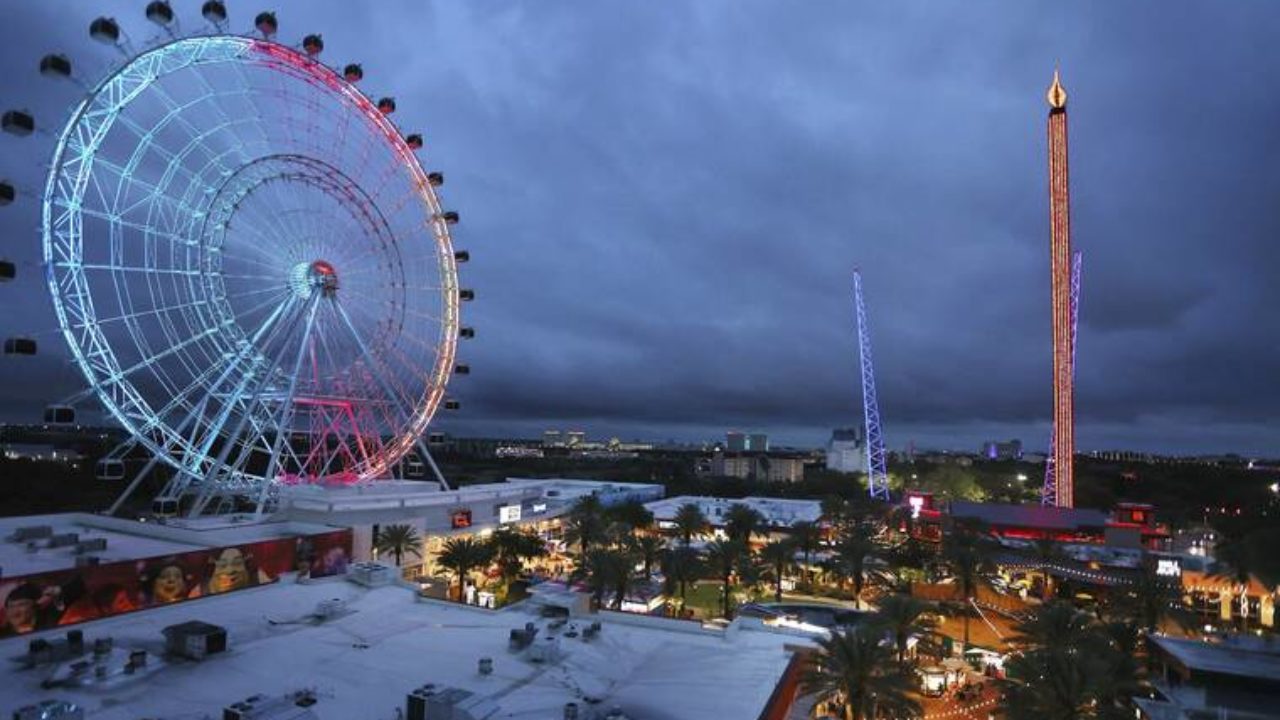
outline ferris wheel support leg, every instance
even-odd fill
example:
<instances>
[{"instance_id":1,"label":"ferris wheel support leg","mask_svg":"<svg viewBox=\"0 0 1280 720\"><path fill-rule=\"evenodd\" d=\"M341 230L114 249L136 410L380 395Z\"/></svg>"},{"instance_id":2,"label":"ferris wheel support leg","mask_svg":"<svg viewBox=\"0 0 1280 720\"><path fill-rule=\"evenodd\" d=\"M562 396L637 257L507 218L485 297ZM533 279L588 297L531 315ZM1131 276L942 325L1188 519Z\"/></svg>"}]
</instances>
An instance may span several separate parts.
<instances>
[{"instance_id":1,"label":"ferris wheel support leg","mask_svg":"<svg viewBox=\"0 0 1280 720\"><path fill-rule=\"evenodd\" d=\"M289 379L288 389L281 407L279 422L276 427L276 434L263 483L256 502L254 520L261 518L270 486L273 482L279 466L279 456L282 451L282 445L290 436L289 426L293 409L293 401L298 379L313 330L319 303L313 299L308 310L307 319Z\"/></svg>"},{"instance_id":2,"label":"ferris wheel support leg","mask_svg":"<svg viewBox=\"0 0 1280 720\"><path fill-rule=\"evenodd\" d=\"M256 364L252 364L221 412L214 427L216 432L212 428L206 441L205 453L211 449L212 442L220 435L220 428L224 426L237 405L243 403L247 409L257 398L279 364L279 356L259 375L253 371ZM228 435L214 462L210 467L209 475L204 479L199 496L188 513L188 517L196 518L204 511L215 496L220 495L223 488L215 475L224 467L237 438L242 435L251 413L247 411L240 416L233 431ZM291 298L277 309L277 315L287 309L292 309L296 303ZM266 343L270 344L285 323L275 323L275 327ZM253 345L260 339L260 333L255 335ZM246 392L252 385L252 393L246 396ZM226 481L231 479L229 472Z\"/></svg>"},{"instance_id":3,"label":"ferris wheel support leg","mask_svg":"<svg viewBox=\"0 0 1280 720\"><path fill-rule=\"evenodd\" d=\"M453 490L444 477L436 462L424 442L419 438L416 443L420 453L421 453L430 467L437 480L440 484L442 490Z\"/></svg>"},{"instance_id":4,"label":"ferris wheel support leg","mask_svg":"<svg viewBox=\"0 0 1280 720\"><path fill-rule=\"evenodd\" d=\"M353 323L343 307L336 300L332 303L365 357L372 365L374 361L372 354L357 331ZM417 446L431 467L437 479L441 484L442 489L447 490L451 489L422 440L419 436L416 440ZM374 375L383 387L383 391L389 399L399 404L400 396L388 385L386 380L380 375L375 373ZM409 418L412 414L410 409L401 407L401 411Z\"/></svg>"}]
</instances>

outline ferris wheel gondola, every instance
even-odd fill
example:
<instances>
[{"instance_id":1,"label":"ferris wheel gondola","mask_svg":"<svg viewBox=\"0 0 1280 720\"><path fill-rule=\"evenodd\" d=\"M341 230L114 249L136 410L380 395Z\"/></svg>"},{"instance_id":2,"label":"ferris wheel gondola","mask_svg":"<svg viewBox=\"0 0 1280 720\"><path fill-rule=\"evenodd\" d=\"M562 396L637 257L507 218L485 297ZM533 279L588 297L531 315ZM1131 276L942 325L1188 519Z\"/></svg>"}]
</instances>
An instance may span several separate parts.
<instances>
[{"instance_id":1,"label":"ferris wheel gondola","mask_svg":"<svg viewBox=\"0 0 1280 720\"><path fill-rule=\"evenodd\" d=\"M353 85L365 76L358 63L336 70L319 62L325 47L321 34L306 34L297 48L275 41L280 26L274 12L254 16L255 35L229 34L226 4L212 0L203 3L204 34L180 37L179 19L168 1L147 2L143 16L165 32L135 54L118 20L101 16L89 24L90 38L125 51L128 59L90 86L59 133L42 200L43 267L62 336L92 395L151 457L126 494L155 466L168 467L170 478L154 506L163 514L198 515L215 508L268 510L279 484L303 478L320 484L366 482L388 477L410 452L428 456L422 439L437 410L460 407L444 390L453 375L471 373L456 357L456 341L474 334L459 324L460 304L475 294L458 286L457 265L470 257L452 246L458 214L440 205L441 173L424 171L415 154L425 144L421 133L401 134L389 117L398 107L390 96L373 101ZM4 132L23 137L37 130L34 116L25 110L9 110L1 118ZM71 59L52 53L39 63L42 75L73 78ZM123 478L122 451L104 459L99 477ZM35 354L35 339L6 339L5 354ZM14 201L13 185L1 183L0 205Z\"/></svg>"}]
</instances>

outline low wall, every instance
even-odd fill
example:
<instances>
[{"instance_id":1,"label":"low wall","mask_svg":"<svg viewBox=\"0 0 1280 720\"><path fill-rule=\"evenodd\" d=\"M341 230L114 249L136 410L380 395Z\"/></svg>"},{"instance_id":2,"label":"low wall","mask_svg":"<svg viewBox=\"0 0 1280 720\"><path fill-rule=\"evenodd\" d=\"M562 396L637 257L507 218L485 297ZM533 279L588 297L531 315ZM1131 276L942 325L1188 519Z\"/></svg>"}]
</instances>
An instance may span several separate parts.
<instances>
[{"instance_id":1,"label":"low wall","mask_svg":"<svg viewBox=\"0 0 1280 720\"><path fill-rule=\"evenodd\" d=\"M5 578L0 587L0 637L23 634L171 604L277 582L283 574L302 571L313 577L346 574L351 547L351 533L345 529L331 532L230 545ZM113 529L114 520L96 526Z\"/></svg>"},{"instance_id":2,"label":"low wall","mask_svg":"<svg viewBox=\"0 0 1280 720\"><path fill-rule=\"evenodd\" d=\"M731 624L732 631L713 627L704 627L701 622L610 610L599 610L598 615L601 619L611 622L668 631L683 632L693 634L721 637L728 637L737 629Z\"/></svg>"}]
</instances>

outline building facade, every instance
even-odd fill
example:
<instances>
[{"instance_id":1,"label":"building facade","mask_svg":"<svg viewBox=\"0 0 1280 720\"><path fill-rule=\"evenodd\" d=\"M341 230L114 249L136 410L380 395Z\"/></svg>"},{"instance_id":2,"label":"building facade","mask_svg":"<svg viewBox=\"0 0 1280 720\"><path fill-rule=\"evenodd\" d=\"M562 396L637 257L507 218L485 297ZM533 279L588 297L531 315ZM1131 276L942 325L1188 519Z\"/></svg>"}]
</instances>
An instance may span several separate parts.
<instances>
[{"instance_id":1,"label":"building facade","mask_svg":"<svg viewBox=\"0 0 1280 720\"><path fill-rule=\"evenodd\" d=\"M845 473L865 473L867 468L867 455L865 443L865 436L861 428L838 429L834 430L827 445L825 465L828 470Z\"/></svg>"},{"instance_id":2,"label":"building facade","mask_svg":"<svg viewBox=\"0 0 1280 720\"><path fill-rule=\"evenodd\" d=\"M804 479L805 458L801 456L777 453L731 452L717 452L711 458L711 475L715 476L774 482L797 482Z\"/></svg>"}]
</instances>

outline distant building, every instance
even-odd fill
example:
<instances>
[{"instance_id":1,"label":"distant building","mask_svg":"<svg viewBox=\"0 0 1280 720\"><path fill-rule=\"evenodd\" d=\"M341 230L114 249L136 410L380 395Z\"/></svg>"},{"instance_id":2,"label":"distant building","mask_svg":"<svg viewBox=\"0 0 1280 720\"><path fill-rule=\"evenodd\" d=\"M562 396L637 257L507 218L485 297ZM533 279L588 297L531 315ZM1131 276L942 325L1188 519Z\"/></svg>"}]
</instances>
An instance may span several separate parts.
<instances>
[{"instance_id":1,"label":"distant building","mask_svg":"<svg viewBox=\"0 0 1280 720\"><path fill-rule=\"evenodd\" d=\"M561 432L557 430L546 430L543 434L543 447L564 447L564 440Z\"/></svg>"},{"instance_id":2,"label":"distant building","mask_svg":"<svg viewBox=\"0 0 1280 720\"><path fill-rule=\"evenodd\" d=\"M990 441L984 443L981 453L982 457L987 460L997 461L1002 460L1019 460L1023 458L1022 442L1018 439L1014 439L1008 442Z\"/></svg>"},{"instance_id":3,"label":"distant building","mask_svg":"<svg viewBox=\"0 0 1280 720\"><path fill-rule=\"evenodd\" d=\"M711 461L711 475L716 476L775 482L798 482L804 478L805 456L777 453L743 453L725 452L715 454Z\"/></svg>"},{"instance_id":4,"label":"distant building","mask_svg":"<svg viewBox=\"0 0 1280 720\"><path fill-rule=\"evenodd\" d=\"M586 440L586 433L582 431L569 431L565 433L565 445L571 448L585 444Z\"/></svg>"},{"instance_id":5,"label":"distant building","mask_svg":"<svg viewBox=\"0 0 1280 720\"><path fill-rule=\"evenodd\" d=\"M645 503L646 508L652 512L659 529L674 530L674 518L680 507L687 504L697 505L714 530L724 527L726 514L732 505L741 504L750 507L760 513L766 526L770 528L789 528L799 522L817 523L821 516L821 502L816 500L751 497L731 499L702 496L678 496Z\"/></svg>"},{"instance_id":6,"label":"distant building","mask_svg":"<svg viewBox=\"0 0 1280 720\"><path fill-rule=\"evenodd\" d=\"M731 431L726 433L725 451L730 452L753 452L760 453L769 451L768 435L763 433L753 433L749 434L736 431Z\"/></svg>"},{"instance_id":7,"label":"distant building","mask_svg":"<svg viewBox=\"0 0 1280 720\"><path fill-rule=\"evenodd\" d=\"M3 447L3 454L6 459L13 460L21 459L67 463L78 462L84 458L82 454L74 450L61 448L48 444L6 443Z\"/></svg>"},{"instance_id":8,"label":"distant building","mask_svg":"<svg viewBox=\"0 0 1280 720\"><path fill-rule=\"evenodd\" d=\"M866 457L865 438L862 429L856 427L847 429L838 429L834 430L827 446L826 457L826 469L844 473L860 473L866 471Z\"/></svg>"}]
</instances>

